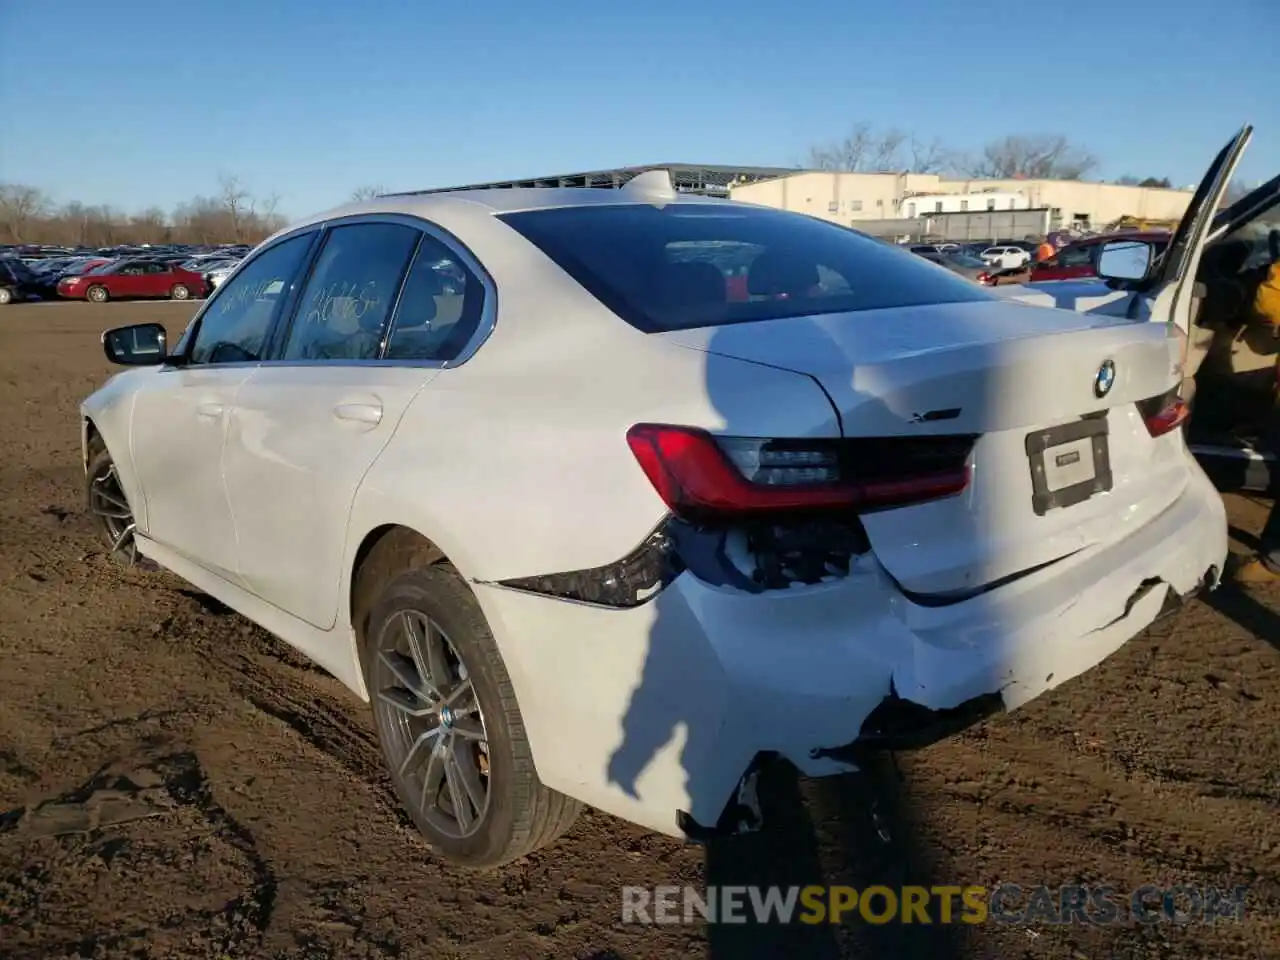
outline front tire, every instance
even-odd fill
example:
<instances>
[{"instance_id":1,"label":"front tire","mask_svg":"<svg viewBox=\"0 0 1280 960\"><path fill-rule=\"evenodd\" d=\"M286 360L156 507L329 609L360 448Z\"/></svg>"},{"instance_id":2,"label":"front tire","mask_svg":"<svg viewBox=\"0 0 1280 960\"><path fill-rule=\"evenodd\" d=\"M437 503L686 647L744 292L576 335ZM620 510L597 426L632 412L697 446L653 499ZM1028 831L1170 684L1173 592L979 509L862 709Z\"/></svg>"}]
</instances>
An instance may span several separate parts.
<instances>
[{"instance_id":1,"label":"front tire","mask_svg":"<svg viewBox=\"0 0 1280 960\"><path fill-rule=\"evenodd\" d=\"M6 305L12 302L14 298L12 291L6 287L0 286L0 306Z\"/></svg>"},{"instance_id":2,"label":"front tire","mask_svg":"<svg viewBox=\"0 0 1280 960\"><path fill-rule=\"evenodd\" d=\"M100 285L95 285L88 288L86 292L86 298L93 303L106 303L109 299L109 294L106 288Z\"/></svg>"},{"instance_id":3,"label":"front tire","mask_svg":"<svg viewBox=\"0 0 1280 960\"><path fill-rule=\"evenodd\" d=\"M446 562L394 572L370 584L373 602L364 625L364 672L379 738L398 797L428 843L449 862L469 868L491 868L512 861L554 841L572 825L581 804L544 786L537 777L521 714L502 658L477 601L462 577Z\"/></svg>"},{"instance_id":4,"label":"front tire","mask_svg":"<svg viewBox=\"0 0 1280 960\"><path fill-rule=\"evenodd\" d=\"M86 501L91 518L99 539L106 548L110 559L121 566L135 566L138 562L134 516L121 486L113 459L99 438L91 441L85 479Z\"/></svg>"},{"instance_id":5,"label":"front tire","mask_svg":"<svg viewBox=\"0 0 1280 960\"><path fill-rule=\"evenodd\" d=\"M190 290L185 284L175 284L171 289L170 293L171 299L182 301L190 298Z\"/></svg>"}]
</instances>

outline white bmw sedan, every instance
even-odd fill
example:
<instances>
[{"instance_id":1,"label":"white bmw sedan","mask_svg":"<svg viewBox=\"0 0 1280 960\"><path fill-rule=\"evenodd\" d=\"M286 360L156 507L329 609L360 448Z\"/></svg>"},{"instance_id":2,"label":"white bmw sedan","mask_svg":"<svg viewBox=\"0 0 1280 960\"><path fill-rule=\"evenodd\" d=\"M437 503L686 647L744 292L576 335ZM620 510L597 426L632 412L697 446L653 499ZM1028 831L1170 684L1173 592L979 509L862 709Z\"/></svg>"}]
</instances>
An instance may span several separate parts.
<instances>
[{"instance_id":1,"label":"white bmw sedan","mask_svg":"<svg viewBox=\"0 0 1280 960\"><path fill-rule=\"evenodd\" d=\"M1227 551L1224 507L1183 443L1178 328L1015 304L906 252L808 216L673 193L663 177L643 176L624 189L522 189L381 197L313 217L263 242L201 308L175 345L156 324L117 328L102 336L107 357L127 367L82 404L87 500L110 551L124 562L147 556L300 649L367 701L398 793L425 837L449 861L491 867L554 841L586 803L661 833L693 839L758 827L754 788L761 773L787 762L809 777L853 771L866 753L927 743L995 711L1012 709L1097 664L1183 597L1215 584Z\"/></svg>"}]
</instances>

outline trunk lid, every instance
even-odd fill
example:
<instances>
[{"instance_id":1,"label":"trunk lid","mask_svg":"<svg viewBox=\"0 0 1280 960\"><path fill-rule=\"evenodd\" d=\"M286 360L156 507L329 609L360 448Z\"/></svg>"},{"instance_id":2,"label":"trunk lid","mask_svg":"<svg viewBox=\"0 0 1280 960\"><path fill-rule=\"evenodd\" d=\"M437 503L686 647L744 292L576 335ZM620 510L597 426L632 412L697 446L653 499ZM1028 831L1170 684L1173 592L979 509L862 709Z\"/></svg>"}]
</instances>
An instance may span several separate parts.
<instances>
[{"instance_id":1,"label":"trunk lid","mask_svg":"<svg viewBox=\"0 0 1280 960\"><path fill-rule=\"evenodd\" d=\"M1171 390L1180 380L1181 340L1176 328L995 300L800 318L675 332L659 336L687 347L805 373L821 383L837 412L846 438L977 434L971 458L972 481L962 495L863 515L863 521L880 563L908 592L955 600L1100 542L1117 539L1162 511L1179 495L1188 479L1180 432L1152 439L1135 404Z\"/></svg>"}]
</instances>

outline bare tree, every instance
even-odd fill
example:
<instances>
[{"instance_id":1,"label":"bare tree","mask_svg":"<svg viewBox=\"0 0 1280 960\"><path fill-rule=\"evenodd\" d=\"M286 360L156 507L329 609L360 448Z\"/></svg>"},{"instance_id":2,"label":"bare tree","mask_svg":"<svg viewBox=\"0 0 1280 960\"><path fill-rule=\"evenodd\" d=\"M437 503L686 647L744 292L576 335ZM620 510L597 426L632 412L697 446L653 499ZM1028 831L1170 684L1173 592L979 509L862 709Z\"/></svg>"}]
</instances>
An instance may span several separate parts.
<instances>
[{"instance_id":1,"label":"bare tree","mask_svg":"<svg viewBox=\"0 0 1280 960\"><path fill-rule=\"evenodd\" d=\"M252 211L252 201L251 196L238 177L224 174L219 177L220 200L230 216L232 236L236 242L242 241L242 220L246 211Z\"/></svg>"},{"instance_id":2,"label":"bare tree","mask_svg":"<svg viewBox=\"0 0 1280 960\"><path fill-rule=\"evenodd\" d=\"M159 243L168 242L170 234L168 219L162 210L154 206L136 213L129 218L130 234L144 238L144 242Z\"/></svg>"},{"instance_id":3,"label":"bare tree","mask_svg":"<svg viewBox=\"0 0 1280 960\"><path fill-rule=\"evenodd\" d=\"M1079 180L1098 167L1098 159L1092 153L1074 145L1062 134L1040 134L1036 135L1012 135L987 143L980 155L962 164L969 175L976 178L1011 179L1052 179Z\"/></svg>"},{"instance_id":4,"label":"bare tree","mask_svg":"<svg viewBox=\"0 0 1280 960\"><path fill-rule=\"evenodd\" d=\"M901 168L901 150L908 137L904 132L892 129L878 133L869 123L856 123L845 138L839 141L810 148L808 165L809 169L849 172L888 172Z\"/></svg>"},{"instance_id":5,"label":"bare tree","mask_svg":"<svg viewBox=\"0 0 1280 960\"><path fill-rule=\"evenodd\" d=\"M49 202L45 194L37 188L20 184L0 183L0 224L13 242L24 242L34 221L38 220L47 209Z\"/></svg>"},{"instance_id":6,"label":"bare tree","mask_svg":"<svg viewBox=\"0 0 1280 960\"><path fill-rule=\"evenodd\" d=\"M909 162L907 168L910 172L923 174L942 173L950 166L953 160L953 153L937 138L927 141L920 140L913 134L910 138L909 147Z\"/></svg>"},{"instance_id":7,"label":"bare tree","mask_svg":"<svg viewBox=\"0 0 1280 960\"><path fill-rule=\"evenodd\" d=\"M220 180L220 193L215 196L198 196L176 207L170 216L154 205L129 215L105 205L87 205L76 200L55 207L40 189L20 184L0 184L0 240L89 247L131 243L191 243L256 242L279 230L287 221L278 211L279 197L273 194L256 201L235 177L225 177Z\"/></svg>"},{"instance_id":8,"label":"bare tree","mask_svg":"<svg viewBox=\"0 0 1280 960\"><path fill-rule=\"evenodd\" d=\"M258 208L258 216L261 227L269 235L281 229L287 225L287 219L278 212L279 202L279 195L273 192L263 199Z\"/></svg>"},{"instance_id":9,"label":"bare tree","mask_svg":"<svg viewBox=\"0 0 1280 960\"><path fill-rule=\"evenodd\" d=\"M360 201L373 199L386 193L386 188L379 184L361 186L352 191L350 199L353 201Z\"/></svg>"},{"instance_id":10,"label":"bare tree","mask_svg":"<svg viewBox=\"0 0 1280 960\"><path fill-rule=\"evenodd\" d=\"M880 172L941 173L951 165L952 154L939 139L924 140L916 135L896 128L878 130L868 123L861 122L854 125L848 135L842 140L810 148L807 167L811 169L847 172Z\"/></svg>"}]
</instances>

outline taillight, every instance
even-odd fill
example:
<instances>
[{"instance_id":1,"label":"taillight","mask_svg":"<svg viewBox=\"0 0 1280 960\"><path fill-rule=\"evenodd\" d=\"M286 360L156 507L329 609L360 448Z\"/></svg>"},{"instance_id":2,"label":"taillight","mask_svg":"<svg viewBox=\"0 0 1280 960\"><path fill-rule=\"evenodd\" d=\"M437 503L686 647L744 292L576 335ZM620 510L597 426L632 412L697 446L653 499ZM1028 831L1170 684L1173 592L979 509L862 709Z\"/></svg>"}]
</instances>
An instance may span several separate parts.
<instances>
[{"instance_id":1,"label":"taillight","mask_svg":"<svg viewBox=\"0 0 1280 960\"><path fill-rule=\"evenodd\" d=\"M989 272L980 272L976 278L978 283L984 285L993 285L993 278Z\"/></svg>"},{"instance_id":2,"label":"taillight","mask_svg":"<svg viewBox=\"0 0 1280 960\"><path fill-rule=\"evenodd\" d=\"M969 436L787 440L713 436L702 429L655 424L639 424L629 429L626 440L654 489L678 518L696 520L761 517L766 515L829 510L867 510L923 502L960 493L969 483L968 455L976 438Z\"/></svg>"},{"instance_id":3,"label":"taillight","mask_svg":"<svg viewBox=\"0 0 1280 960\"><path fill-rule=\"evenodd\" d=\"M1178 394L1178 390L1175 388L1167 393L1137 402L1137 406L1150 435L1154 438L1167 434L1181 426L1189 416L1190 408Z\"/></svg>"}]
</instances>

